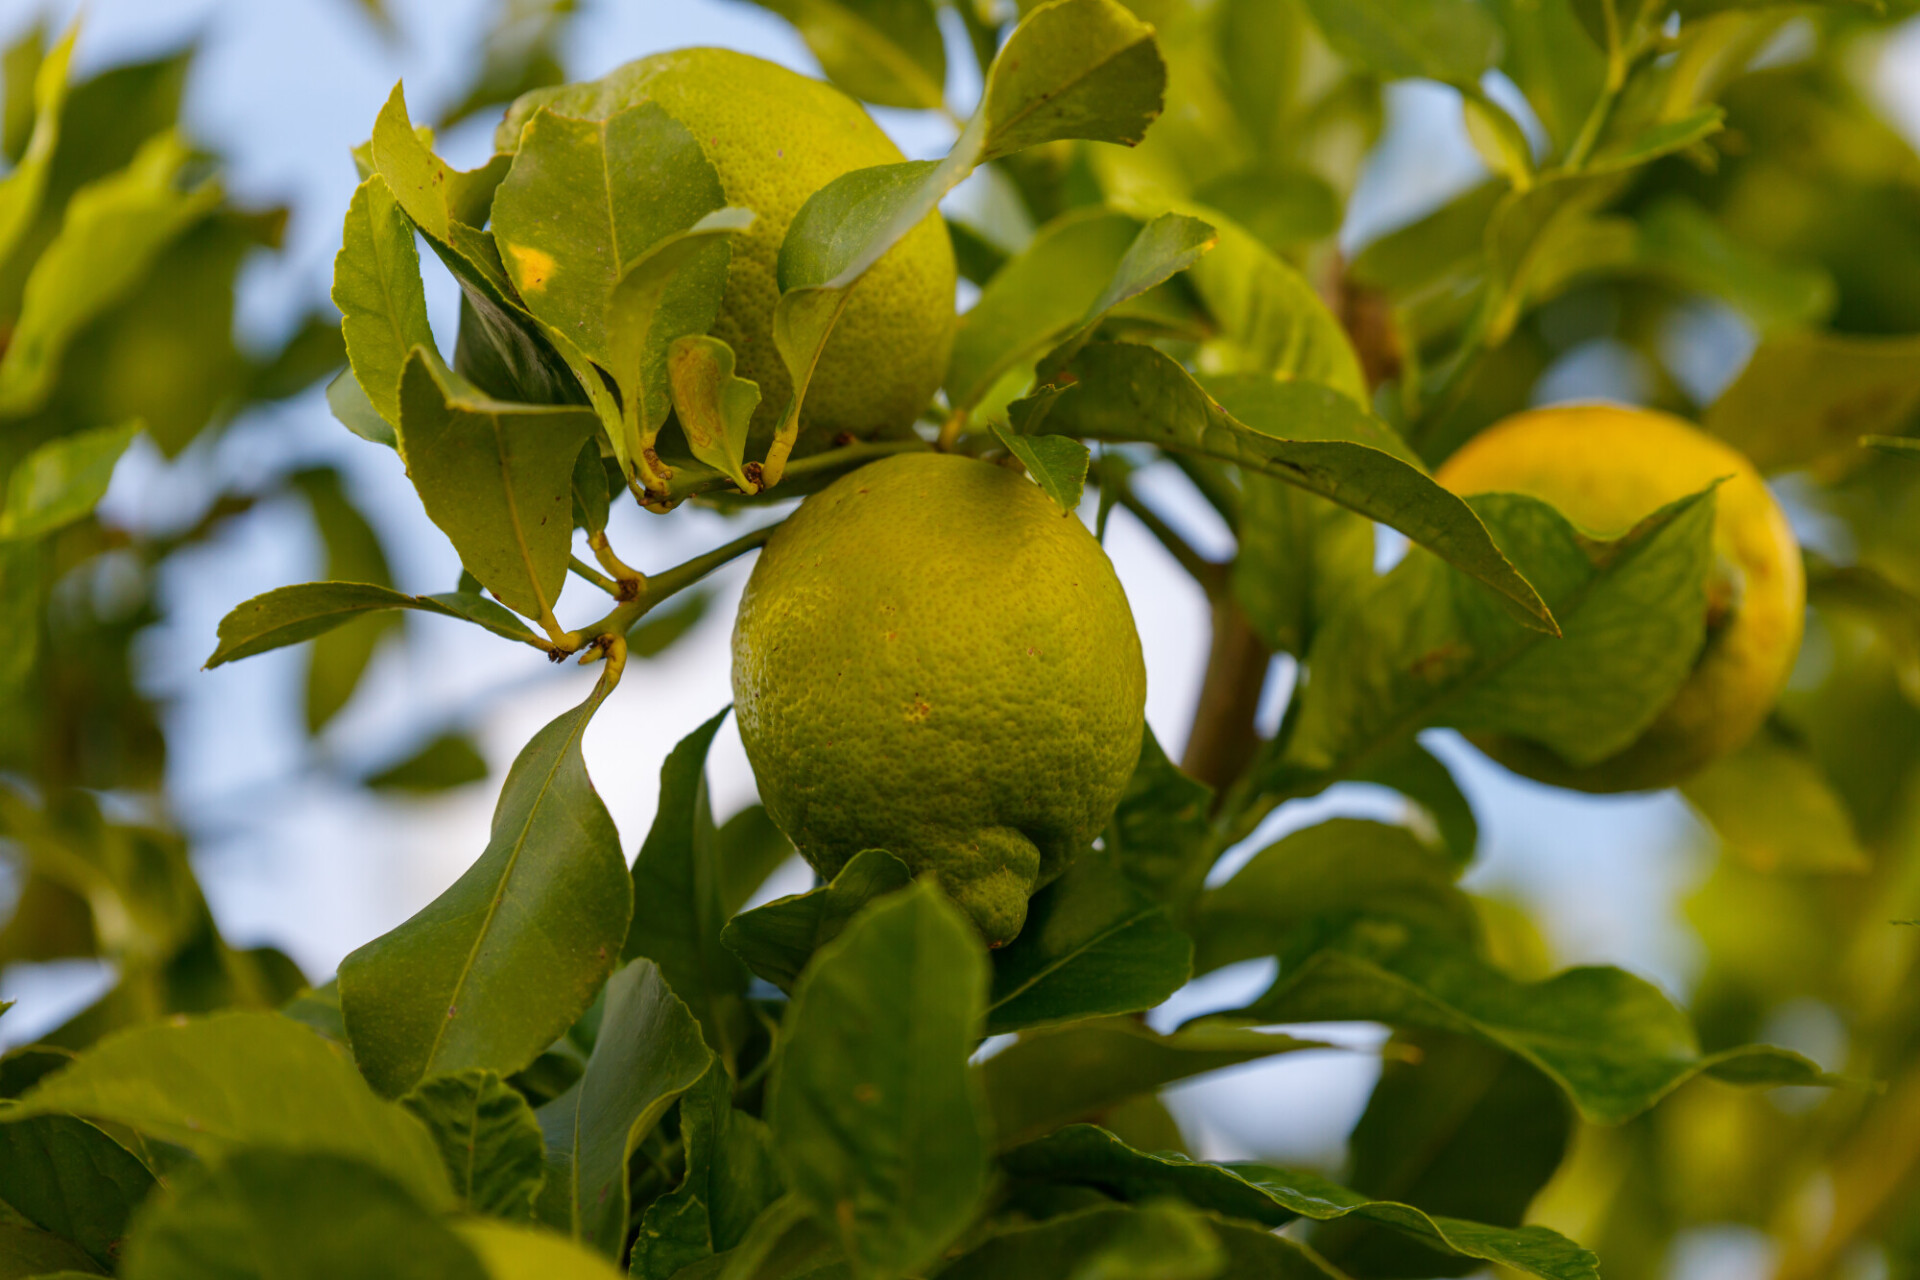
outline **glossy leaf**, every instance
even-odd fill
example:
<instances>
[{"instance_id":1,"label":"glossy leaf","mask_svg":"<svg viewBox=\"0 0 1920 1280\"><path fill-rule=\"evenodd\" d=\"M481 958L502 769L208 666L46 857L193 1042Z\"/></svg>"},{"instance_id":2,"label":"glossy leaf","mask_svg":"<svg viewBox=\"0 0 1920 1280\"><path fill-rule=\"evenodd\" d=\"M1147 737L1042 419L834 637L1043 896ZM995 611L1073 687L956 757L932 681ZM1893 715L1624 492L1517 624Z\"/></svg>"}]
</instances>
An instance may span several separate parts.
<instances>
[{"instance_id":1,"label":"glossy leaf","mask_svg":"<svg viewBox=\"0 0 1920 1280\"><path fill-rule=\"evenodd\" d=\"M1385 427L1339 391L1315 384L1238 376L1213 380L1207 387L1232 402L1229 408L1164 354L1143 345L1094 343L1069 368L1077 380L1043 420L1047 432L1113 441L1144 440L1169 450L1206 457L1272 475L1399 530L1496 589L1512 614L1529 619L1533 627L1553 626L1547 606L1504 555L1474 511L1430 480L1416 457Z\"/></svg>"},{"instance_id":2,"label":"glossy leaf","mask_svg":"<svg viewBox=\"0 0 1920 1280\"><path fill-rule=\"evenodd\" d=\"M1790 333L1764 340L1736 379L1706 411L1704 426L1742 451L1764 472L1785 470L1853 450L1862 435L1898 434L1920 403L1920 338L1806 333Z\"/></svg>"},{"instance_id":3,"label":"glossy leaf","mask_svg":"<svg viewBox=\"0 0 1920 1280\"><path fill-rule=\"evenodd\" d=\"M409 118L402 85L397 82L377 117L367 152L374 171L384 178L400 206L424 233L444 245L457 240L456 226L478 227L485 221L498 189L507 174L507 157L495 156L482 168L465 172L454 170L431 151L430 131L424 139Z\"/></svg>"},{"instance_id":4,"label":"glossy leaf","mask_svg":"<svg viewBox=\"0 0 1920 1280\"><path fill-rule=\"evenodd\" d=\"M400 438L409 473L429 517L448 535L466 567L508 607L537 620L548 620L566 578L571 539L571 479L574 460L596 428L593 416L581 410L503 403L463 387L427 348L415 348L402 381Z\"/></svg>"},{"instance_id":5,"label":"glossy leaf","mask_svg":"<svg viewBox=\"0 0 1920 1280\"><path fill-rule=\"evenodd\" d=\"M974 929L931 884L923 883L871 906L820 952L796 988L766 1105L777 1149L795 1191L837 1239L856 1277L888 1277L925 1267L967 1226L987 1188L988 1136L978 1086L966 1064L984 1009L987 975L984 950Z\"/></svg>"},{"instance_id":6,"label":"glossy leaf","mask_svg":"<svg viewBox=\"0 0 1920 1280\"><path fill-rule=\"evenodd\" d=\"M17 463L7 481L5 507L0 509L0 540L38 537L89 515L108 489L116 464L140 429L137 422L98 428L56 438L38 447Z\"/></svg>"},{"instance_id":7,"label":"glossy leaf","mask_svg":"<svg viewBox=\"0 0 1920 1280\"><path fill-rule=\"evenodd\" d=\"M1186 982L1192 971L1193 942L1173 924L1164 905L1135 886L1111 858L1088 850L1057 880L1032 898L1021 934L1009 945L995 952L986 1026L989 1035L1103 1015L1138 1012L1158 1005Z\"/></svg>"},{"instance_id":8,"label":"glossy leaf","mask_svg":"<svg viewBox=\"0 0 1920 1280\"><path fill-rule=\"evenodd\" d=\"M616 829L587 775L579 744L587 724L611 688L604 676L587 700L541 729L517 757L503 786L487 849L454 884L409 920L350 954L339 966L342 1009L359 1066L376 1088L390 1096L406 1093L427 1076L478 1068L510 1073L526 1066L583 1012L613 967L633 902Z\"/></svg>"},{"instance_id":9,"label":"glossy leaf","mask_svg":"<svg viewBox=\"0 0 1920 1280\"><path fill-rule=\"evenodd\" d=\"M754 0L791 22L799 31L830 81L853 96L881 106L936 111L943 106L946 71L945 43L930 0Z\"/></svg>"},{"instance_id":10,"label":"glossy leaf","mask_svg":"<svg viewBox=\"0 0 1920 1280\"><path fill-rule=\"evenodd\" d=\"M219 624L219 644L204 665L209 668L310 639L367 613L386 609L410 609L469 620L507 638L538 644L537 638L503 609L480 596L468 593L448 593L438 596L411 596L373 584L320 582L277 588L235 607Z\"/></svg>"},{"instance_id":11,"label":"glossy leaf","mask_svg":"<svg viewBox=\"0 0 1920 1280\"><path fill-rule=\"evenodd\" d=\"M1328 1047L1288 1036L1224 1026L1194 1025L1164 1037L1132 1018L1115 1018L1084 1022L1026 1034L977 1068L986 1092L998 1147L1003 1149L1029 1141L1061 1125L1084 1119L1176 1080L1286 1052Z\"/></svg>"},{"instance_id":12,"label":"glossy leaf","mask_svg":"<svg viewBox=\"0 0 1920 1280\"><path fill-rule=\"evenodd\" d=\"M1303 697L1286 759L1296 766L1339 775L1365 765L1429 724L1513 733L1545 744L1576 765L1602 760L1636 740L1691 671L1704 639L1713 506L1710 490L1662 508L1613 543L1587 541L1547 505L1518 495L1486 495L1475 506L1560 619L1565 636L1551 643L1512 622L1490 593L1426 555L1411 554L1357 605L1323 630L1310 657L1316 678Z\"/></svg>"},{"instance_id":13,"label":"glossy leaf","mask_svg":"<svg viewBox=\"0 0 1920 1280\"><path fill-rule=\"evenodd\" d=\"M401 1099L401 1104L419 1118L433 1135L462 1210L472 1213L521 1220L531 1218L534 1200L545 1178L544 1139L532 1110L521 1094L504 1084L496 1072L471 1069L427 1078Z\"/></svg>"},{"instance_id":14,"label":"glossy leaf","mask_svg":"<svg viewBox=\"0 0 1920 1280\"><path fill-rule=\"evenodd\" d=\"M850 921L871 901L904 888L913 879L904 864L887 851L865 850L852 857L830 883L802 894L785 896L730 919L721 933L722 941L756 974L790 993L816 951L842 933Z\"/></svg>"},{"instance_id":15,"label":"glossy leaf","mask_svg":"<svg viewBox=\"0 0 1920 1280\"><path fill-rule=\"evenodd\" d=\"M342 327L352 374L376 412L392 428L400 422L400 383L411 352L416 346L433 347L414 230L383 177L376 172L357 187L347 213L342 244L335 257L331 299L342 315Z\"/></svg>"},{"instance_id":16,"label":"glossy leaf","mask_svg":"<svg viewBox=\"0 0 1920 1280\"><path fill-rule=\"evenodd\" d=\"M132 1214L157 1185L148 1169L122 1146L93 1125L65 1115L43 1115L12 1124L0 1124L0 1200L30 1225L78 1245L101 1267L112 1267Z\"/></svg>"},{"instance_id":17,"label":"glossy leaf","mask_svg":"<svg viewBox=\"0 0 1920 1280\"><path fill-rule=\"evenodd\" d=\"M374 1095L343 1051L306 1027L274 1013L226 1012L202 1018L147 1025L109 1036L27 1092L16 1106L0 1113L0 1124L58 1112L119 1124L210 1158L249 1145L328 1154L360 1161L394 1179L427 1204L439 1207L452 1202L446 1174L429 1132L407 1111Z\"/></svg>"},{"instance_id":18,"label":"glossy leaf","mask_svg":"<svg viewBox=\"0 0 1920 1280\"><path fill-rule=\"evenodd\" d=\"M687 1005L670 988L656 963L636 959L618 971L608 985L606 1010L593 1051L580 1082L571 1135L571 1169L574 1234L609 1256L618 1257L623 1245L629 1208L628 1163L634 1151L671 1105L706 1073L714 1060Z\"/></svg>"},{"instance_id":19,"label":"glossy leaf","mask_svg":"<svg viewBox=\"0 0 1920 1280\"><path fill-rule=\"evenodd\" d=\"M1194 1205L1275 1227L1301 1217L1323 1222L1352 1216L1394 1229L1462 1255L1498 1263L1546 1280L1599 1280L1596 1257L1545 1226L1502 1228L1428 1214L1410 1205L1372 1199L1314 1174L1255 1164L1222 1165L1202 1163L1174 1154L1152 1155L1131 1150L1105 1130L1092 1126L1075 1126L1005 1154L1003 1160L1009 1171L1022 1176L1097 1185L1133 1201L1175 1195Z\"/></svg>"}]
</instances>

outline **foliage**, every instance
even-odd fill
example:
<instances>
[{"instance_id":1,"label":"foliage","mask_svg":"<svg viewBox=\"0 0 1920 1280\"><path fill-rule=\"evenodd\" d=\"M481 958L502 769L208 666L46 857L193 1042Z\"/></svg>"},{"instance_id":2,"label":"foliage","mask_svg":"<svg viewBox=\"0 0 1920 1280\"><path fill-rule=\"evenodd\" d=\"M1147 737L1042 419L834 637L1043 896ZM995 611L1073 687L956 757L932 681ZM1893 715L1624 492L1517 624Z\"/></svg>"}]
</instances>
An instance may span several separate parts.
<instances>
[{"instance_id":1,"label":"foliage","mask_svg":"<svg viewBox=\"0 0 1920 1280\"><path fill-rule=\"evenodd\" d=\"M1043 0L760 0L793 25L833 84L871 105L946 115L956 135L945 157L852 171L813 194L785 234L771 332L794 384L770 444L747 432L761 395L713 327L731 238L748 226L686 128L652 103L596 121L538 112L511 154L455 171L396 87L371 125L332 277L334 307L268 353L235 345L232 290L244 256L277 244L282 212L237 209L176 121L188 54L72 79L73 36L32 29L0 61L0 778L0 841L18 888L0 966L97 956L118 974L100 1001L0 1064L0 1275L839 1277L1338 1277L1660 1275L1678 1232L1730 1221L1775 1232L1780 1280L1819 1280L1862 1258L1920 1275L1920 854L1920 466L1920 162L1852 78L1888 27L1874 7L1648 0ZM1020 936L991 950L936 884L875 848L805 894L756 900L792 846L758 806L719 821L704 779L722 709L668 756L652 825L631 861L588 772L581 737L632 666L682 639L708 608L702 578L767 541L790 499L876 458L936 447L1023 469L1067 517L1130 511L1205 591L1215 640L1183 768L1149 734L1103 836L1033 899ZM594 687L518 753L473 866L416 916L357 949L317 988L280 953L224 941L165 806L162 719L133 674L162 573L257 504L285 499L311 513L327 573L238 604L219 625L208 667L312 640L305 721L321 733L409 613L432 613L597 669ZM1441 728L1523 735L1575 761L1605 757L1657 715L1711 640L1711 489L1601 541L1533 498L1449 493L1432 469L1602 341L1632 361L1646 402L1698 420L1782 481L1811 532L1809 650L1763 733L1684 785L1721 853L1687 904L1705 959L1688 1008L1621 968L1549 970L1507 908L1462 884L1479 840L1475 808L1423 734ZM866 270L938 208L978 298L959 320L943 389L910 432L794 453L809 374ZM446 592L404 592L349 484L294 458L167 533L119 527L105 498L134 463L210 477L209 443L240 415L327 378L331 412L407 478L466 570ZM1204 1158L1157 1100L1170 1084L1322 1045L1274 1026L1385 1023L1384 1065L1341 1172ZM1336 237L1395 80L1448 86L1486 179L1345 258ZM569 3L510 1L442 125L556 81ZM692 502L738 518L739 536L677 566L642 574L608 540L623 490L659 519ZM366 785L422 792L479 781L487 767L459 726L425 725ZM1352 781L1398 794L1405 820L1321 819L1249 849L1269 814ZM1234 536L1230 560L1204 558L1143 497L1145 472L1192 487ZM1265 964L1271 984L1241 1006L1174 1024L1165 1002L1197 975ZM1844 1062L1756 1043L1783 1011L1816 1001L1847 1028ZM1702 315L1752 339L1745 365L1699 372ZM458 335L431 331L423 273L446 270L462 295ZM1276 733L1253 723L1275 653L1297 674ZM946 98L963 57L984 88L964 117ZM1395 567L1376 570L1376 524L1411 544ZM1014 215L954 193L979 173ZM598 618L575 613L574 578L608 597Z\"/></svg>"}]
</instances>

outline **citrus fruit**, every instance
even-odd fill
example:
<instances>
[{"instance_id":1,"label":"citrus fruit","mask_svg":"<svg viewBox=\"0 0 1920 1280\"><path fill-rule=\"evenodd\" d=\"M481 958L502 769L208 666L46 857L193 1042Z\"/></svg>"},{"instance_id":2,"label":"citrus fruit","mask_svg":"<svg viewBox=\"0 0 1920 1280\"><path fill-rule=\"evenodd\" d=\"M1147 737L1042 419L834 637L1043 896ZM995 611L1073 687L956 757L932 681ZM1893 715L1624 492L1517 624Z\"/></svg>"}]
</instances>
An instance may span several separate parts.
<instances>
[{"instance_id":1,"label":"citrus fruit","mask_svg":"<svg viewBox=\"0 0 1920 1280\"><path fill-rule=\"evenodd\" d=\"M737 376L758 382L762 397L753 422L757 437L770 434L790 395L791 381L772 338L771 322L779 294L775 264L790 221L811 195L847 171L902 161L902 154L855 101L833 87L758 58L724 49L694 48L655 55L624 65L599 81L532 91L513 104L495 139L499 150L514 151L523 125L540 106L575 118L602 119L651 101L692 132L719 178L728 203L755 211L752 227L734 237L728 277L713 333L735 350ZM949 236L937 211L932 213L876 264L854 288L814 371L802 408L803 437L816 446L843 432L861 439L906 427L923 409L944 375L953 333L956 270Z\"/></svg>"},{"instance_id":2,"label":"citrus fruit","mask_svg":"<svg viewBox=\"0 0 1920 1280\"><path fill-rule=\"evenodd\" d=\"M1056 876L1104 828L1138 760L1144 724L1145 671L1133 617L1111 563L1086 528L1017 472L959 456L917 452L869 464L807 499L766 544L742 597L733 638L733 682L739 728L768 812L822 876L831 877L859 850L886 848L918 874L932 872L995 946L1018 934L1031 892Z\"/></svg>"},{"instance_id":3,"label":"citrus fruit","mask_svg":"<svg viewBox=\"0 0 1920 1280\"><path fill-rule=\"evenodd\" d=\"M1512 737L1478 736L1474 741L1496 759L1518 772L1550 784L1595 792L1642 790L1672 785L1745 742L1765 719L1794 663L1803 626L1805 582L1799 548L1787 520L1751 463L1742 454L1678 418L1652 411L1600 404L1532 410L1506 419L1474 438L1444 463L1435 477L1455 493L1516 492L1548 501L1585 533L1615 538L1661 507L1723 479L1715 494L1714 563L1707 586L1707 639L1690 675L1647 730L1626 749L1592 766L1574 768L1539 744Z\"/></svg>"}]
</instances>

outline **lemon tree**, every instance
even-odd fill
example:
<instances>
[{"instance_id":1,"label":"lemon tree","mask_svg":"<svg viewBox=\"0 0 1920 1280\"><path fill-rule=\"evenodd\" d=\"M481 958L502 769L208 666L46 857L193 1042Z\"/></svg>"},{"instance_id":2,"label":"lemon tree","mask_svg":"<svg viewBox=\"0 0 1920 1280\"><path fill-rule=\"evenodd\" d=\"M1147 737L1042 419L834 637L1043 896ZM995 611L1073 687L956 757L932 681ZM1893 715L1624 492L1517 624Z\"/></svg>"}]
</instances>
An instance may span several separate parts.
<instances>
[{"instance_id":1,"label":"lemon tree","mask_svg":"<svg viewBox=\"0 0 1920 1280\"><path fill-rule=\"evenodd\" d=\"M1913 1273L1920 1264L1915 778L1920 776L1920 555L1913 534L1920 339L1913 147L1861 88L1897 17L1866 6L1470 0L1053 0L1032 4L761 0L811 52L819 78L722 48L661 52L568 84L569 3L513 0L439 124L502 111L485 163L455 168L403 84L371 119L333 268L331 315L266 354L230 334L235 277L279 219L233 206L175 123L182 59L72 76L72 39L30 30L4 55L0 124L0 851L19 874L0 967L89 958L114 974L106 995L0 1065L0 1276L635 1275L650 1280L1181 1278L1680 1275L1703 1241L1759 1237L1777 1280ZM236 604L216 628L208 668L312 642L300 711L318 735L414 612L479 627L537 670L571 659L579 699L518 751L470 867L324 976L223 939L170 814L157 683L135 679L141 634L202 542L255 502L311 510L325 573ZM1485 820L1505 844L1533 785L1592 792L1676 788L1699 819L1687 917L1699 978L1673 993L1610 963L1558 968L1544 921L1472 877ZM1285 1030L1345 1023L1390 1030L1339 1170L1235 1159L1264 1140L1240 1115L1182 1126L1181 1081L1323 1045ZM331 372L326 405L460 557L458 581L401 585L362 499L289 440L272 479L238 490L209 441L225 416ZM1410 79L1453 112L1480 179L1389 231L1368 230L1362 168L1394 183L1386 86ZM655 654L716 639L714 572L756 556L732 621L733 701L696 726L665 724ZM632 780L585 744L613 699L673 738L648 831L620 831L599 789ZM435 723L393 761L334 780L390 796L476 783L488 766L465 730ZM147 475L224 494L184 533L121 528L103 494ZM1117 521L1148 534L1192 583L1204 617L1122 585L1107 551ZM1147 664L1176 624L1207 627L1207 664L1189 688L1155 656L1155 692L1189 690L1192 721L1146 725ZM706 763L732 716L759 802L716 815ZM914 112L945 154L907 161L867 109ZM725 520L707 550L669 566L647 532ZM797 856L813 887L773 899L768 879ZM176 469L116 467L143 435ZM428 321L435 290L458 290L453 330Z\"/></svg>"}]
</instances>

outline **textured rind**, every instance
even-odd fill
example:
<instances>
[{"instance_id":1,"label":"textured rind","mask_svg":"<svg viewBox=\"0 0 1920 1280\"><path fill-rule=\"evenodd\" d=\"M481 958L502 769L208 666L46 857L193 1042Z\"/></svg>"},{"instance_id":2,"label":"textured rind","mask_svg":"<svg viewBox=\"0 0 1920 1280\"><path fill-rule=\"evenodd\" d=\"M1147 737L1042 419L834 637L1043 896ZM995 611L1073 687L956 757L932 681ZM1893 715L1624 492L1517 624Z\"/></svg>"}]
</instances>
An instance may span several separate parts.
<instances>
[{"instance_id":1,"label":"textured rind","mask_svg":"<svg viewBox=\"0 0 1920 1280\"><path fill-rule=\"evenodd\" d=\"M1517 492L1548 501L1585 532L1616 537L1659 507L1718 481L1714 541L1717 565L1708 595L1731 605L1731 612L1713 628L1691 675L1648 730L1629 747L1594 766L1576 769L1539 744L1507 736L1475 735L1476 745L1512 770L1548 784L1593 792L1648 790L1673 785L1745 742L1765 719L1793 667L1804 623L1805 585L1800 550L1787 520L1752 464L1742 454L1680 419L1653 411L1604 405L1577 405L1531 411L1512 416L1481 433L1446 461L1435 478L1456 493Z\"/></svg>"},{"instance_id":2,"label":"textured rind","mask_svg":"<svg viewBox=\"0 0 1920 1280\"><path fill-rule=\"evenodd\" d=\"M736 236L722 308L712 332L736 351L736 374L760 384L761 400L753 424L758 443L770 436L792 387L770 332L779 292L775 267L791 218L814 192L847 171L905 159L856 102L833 87L760 59L724 49L696 48L654 55L623 66L599 81L534 91L516 102L497 131L496 147L515 151L522 126L541 105L567 116L599 120L646 102L655 103L694 133L718 176L729 204L752 209L757 217L749 230ZM934 211L856 284L817 365L802 409L803 447L819 447L843 432L862 439L903 430L925 408L944 375L954 332L955 265L949 235Z\"/></svg>"},{"instance_id":3,"label":"textured rind","mask_svg":"<svg viewBox=\"0 0 1920 1280\"><path fill-rule=\"evenodd\" d=\"M1112 566L1087 529L1016 472L953 455L900 455L857 470L806 501L768 542L743 594L733 638L733 684L740 732L769 813L819 872L829 877L862 848L890 849L918 873L931 870L994 944L1017 935L1030 893L1056 876L1103 829L1138 758L1144 721L1145 669L1132 615Z\"/></svg>"}]
</instances>

